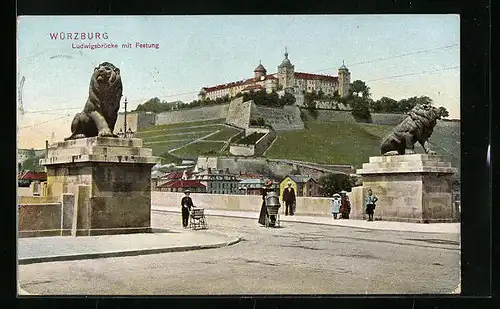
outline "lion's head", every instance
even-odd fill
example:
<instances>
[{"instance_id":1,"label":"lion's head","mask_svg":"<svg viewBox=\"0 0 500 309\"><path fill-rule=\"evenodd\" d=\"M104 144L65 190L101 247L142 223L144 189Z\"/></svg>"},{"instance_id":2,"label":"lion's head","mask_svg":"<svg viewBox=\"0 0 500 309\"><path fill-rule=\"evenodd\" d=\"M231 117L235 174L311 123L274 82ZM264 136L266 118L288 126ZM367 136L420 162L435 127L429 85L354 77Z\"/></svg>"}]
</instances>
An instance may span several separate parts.
<instances>
[{"instance_id":1,"label":"lion's head","mask_svg":"<svg viewBox=\"0 0 500 309\"><path fill-rule=\"evenodd\" d=\"M436 121L437 119L441 119L442 113L441 115L441 111L437 108L429 104L419 104L414 107L409 113L412 119L418 118L422 118L422 117L432 122Z\"/></svg>"},{"instance_id":2,"label":"lion's head","mask_svg":"<svg viewBox=\"0 0 500 309\"><path fill-rule=\"evenodd\" d=\"M90 87L90 92L102 99L105 97L114 100L120 100L122 93L122 89L123 89L120 72L120 69L115 66L111 63L107 62L103 62L93 69L94 71L91 78Z\"/></svg>"}]
</instances>

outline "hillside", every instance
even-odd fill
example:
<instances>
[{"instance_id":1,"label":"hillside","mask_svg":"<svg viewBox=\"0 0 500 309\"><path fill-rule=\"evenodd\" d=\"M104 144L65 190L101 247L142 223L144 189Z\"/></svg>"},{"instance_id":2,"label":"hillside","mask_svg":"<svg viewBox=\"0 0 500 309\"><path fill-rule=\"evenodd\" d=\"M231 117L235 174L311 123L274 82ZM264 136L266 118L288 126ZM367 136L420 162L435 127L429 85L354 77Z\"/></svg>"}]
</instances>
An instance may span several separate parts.
<instances>
[{"instance_id":1,"label":"hillside","mask_svg":"<svg viewBox=\"0 0 500 309\"><path fill-rule=\"evenodd\" d=\"M265 153L267 158L296 160L328 164L348 164L359 168L372 156L380 156L380 142L383 137L390 132L394 125L380 124L384 119L377 119L378 124L369 124L339 121L335 118L320 117L316 120L308 116L304 121L305 126L304 130L290 131L278 131L276 140ZM228 144L230 139L242 133L239 129L225 125L225 118L213 120L179 123L155 126L138 132L136 136L143 139L145 147L153 148L153 155L162 157L164 163L171 162L180 162L181 158L194 159L199 155L228 155ZM431 145L436 152L443 155L456 167L460 167L460 122L453 122L439 121L430 140ZM417 144L415 148L418 153L423 153L422 147ZM392 123L397 120L390 118ZM397 115L393 118L402 116Z\"/></svg>"},{"instance_id":2,"label":"hillside","mask_svg":"<svg viewBox=\"0 0 500 309\"><path fill-rule=\"evenodd\" d=\"M328 164L350 164L358 168L368 161L370 156L380 156L380 140L393 129L394 125L355 123L336 121L317 121L307 117L305 130L290 132L279 132L276 140L266 153L266 157L273 158L283 158ZM430 143L433 150L442 155L456 167L460 167L460 130L459 123L444 122L439 121L430 139ZM415 147L416 153L425 153L420 145L416 143Z\"/></svg>"},{"instance_id":3,"label":"hillside","mask_svg":"<svg viewBox=\"0 0 500 309\"><path fill-rule=\"evenodd\" d=\"M208 154L218 155L223 153L230 138L241 132L241 130L228 126L224 124L225 119L221 119L160 125L147 128L136 133L136 137L143 139L143 146L153 149L153 155L158 156L163 158L163 163L173 162L178 163L181 158L194 159L199 155Z\"/></svg>"}]
</instances>

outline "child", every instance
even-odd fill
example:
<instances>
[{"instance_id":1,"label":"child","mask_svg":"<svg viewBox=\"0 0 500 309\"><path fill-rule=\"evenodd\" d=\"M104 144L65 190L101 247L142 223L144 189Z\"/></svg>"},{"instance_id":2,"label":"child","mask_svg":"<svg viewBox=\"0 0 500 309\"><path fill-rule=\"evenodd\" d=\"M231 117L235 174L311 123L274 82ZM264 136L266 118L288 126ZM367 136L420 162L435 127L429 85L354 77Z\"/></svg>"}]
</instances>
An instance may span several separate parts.
<instances>
[{"instance_id":1,"label":"child","mask_svg":"<svg viewBox=\"0 0 500 309\"><path fill-rule=\"evenodd\" d=\"M376 206L376 204L375 204L378 199L376 196L372 195L372 190L370 189L368 189L368 196L367 196L365 201L366 207L366 213L369 216L368 221L373 221L374 210Z\"/></svg>"},{"instance_id":2,"label":"child","mask_svg":"<svg viewBox=\"0 0 500 309\"><path fill-rule=\"evenodd\" d=\"M340 210L341 202L341 196L337 193L336 193L332 195L331 207L331 211L334 219L337 219L337 216Z\"/></svg>"}]
</instances>

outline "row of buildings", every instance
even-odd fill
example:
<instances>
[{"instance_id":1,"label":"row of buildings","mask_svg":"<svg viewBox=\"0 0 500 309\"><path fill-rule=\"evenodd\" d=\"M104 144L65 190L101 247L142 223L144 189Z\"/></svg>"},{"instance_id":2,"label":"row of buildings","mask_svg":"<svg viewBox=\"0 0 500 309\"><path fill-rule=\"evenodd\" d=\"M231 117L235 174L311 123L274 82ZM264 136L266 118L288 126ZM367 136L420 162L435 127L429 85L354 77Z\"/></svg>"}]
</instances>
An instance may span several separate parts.
<instances>
[{"instance_id":1,"label":"row of buildings","mask_svg":"<svg viewBox=\"0 0 500 309\"><path fill-rule=\"evenodd\" d=\"M347 97L350 83L350 73L347 67L343 64L338 70L338 76L324 75L300 72L295 72L295 67L291 62L285 48L284 59L277 68L277 73L267 74L267 71L261 62L255 69L253 77L245 80L235 81L215 86L203 87L199 93L198 98L201 100L209 99L213 100L228 96L230 99L238 94L252 91L265 90L269 92L275 91L283 89L292 93L319 91L323 91L326 95L333 95L337 92L340 97Z\"/></svg>"},{"instance_id":2,"label":"row of buildings","mask_svg":"<svg viewBox=\"0 0 500 309\"><path fill-rule=\"evenodd\" d=\"M248 173L232 174L228 171L218 170L213 170L208 167L207 171L196 173L185 171L178 171L169 173L153 180L153 186L157 191L172 192L183 192L186 190L196 193L225 194L260 195L262 190L269 178L262 175ZM308 176L298 175L290 175L279 180L272 180L272 188L281 192L288 182L291 182L296 192L296 196L320 196L320 185L312 178Z\"/></svg>"}]
</instances>

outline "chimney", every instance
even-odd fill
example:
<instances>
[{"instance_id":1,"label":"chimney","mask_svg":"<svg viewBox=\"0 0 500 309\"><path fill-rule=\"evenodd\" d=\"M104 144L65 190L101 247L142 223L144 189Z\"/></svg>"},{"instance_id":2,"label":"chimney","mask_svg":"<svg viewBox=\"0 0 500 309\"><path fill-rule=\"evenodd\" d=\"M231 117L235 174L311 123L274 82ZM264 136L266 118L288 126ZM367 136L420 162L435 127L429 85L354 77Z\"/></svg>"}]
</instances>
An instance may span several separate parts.
<instances>
[{"instance_id":1,"label":"chimney","mask_svg":"<svg viewBox=\"0 0 500 309\"><path fill-rule=\"evenodd\" d=\"M45 143L45 157L47 160L48 156L48 140L46 140Z\"/></svg>"}]
</instances>

